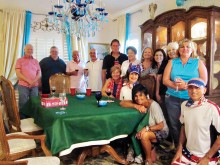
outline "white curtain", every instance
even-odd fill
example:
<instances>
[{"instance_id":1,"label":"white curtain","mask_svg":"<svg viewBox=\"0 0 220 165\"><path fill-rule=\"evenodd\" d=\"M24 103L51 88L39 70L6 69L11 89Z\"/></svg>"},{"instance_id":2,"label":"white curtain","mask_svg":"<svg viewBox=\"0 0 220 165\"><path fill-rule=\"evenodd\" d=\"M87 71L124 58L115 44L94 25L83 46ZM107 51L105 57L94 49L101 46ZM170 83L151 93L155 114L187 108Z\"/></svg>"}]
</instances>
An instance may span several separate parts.
<instances>
[{"instance_id":1,"label":"white curtain","mask_svg":"<svg viewBox=\"0 0 220 165\"><path fill-rule=\"evenodd\" d=\"M120 45L120 52L123 52L124 54L125 46L126 32L126 15L125 15L118 17L117 22L118 20L118 39L120 43L121 47Z\"/></svg>"},{"instance_id":2,"label":"white curtain","mask_svg":"<svg viewBox=\"0 0 220 165\"><path fill-rule=\"evenodd\" d=\"M0 57L0 75L2 75L11 80L13 84L15 84L17 80L17 78L15 72L15 66L17 58L21 56L22 50L23 35L24 31L25 15L25 11L16 10L5 9L3 12L1 20L2 20L2 24L0 32L1 34L0 40L1 44Z\"/></svg>"},{"instance_id":3,"label":"white curtain","mask_svg":"<svg viewBox=\"0 0 220 165\"><path fill-rule=\"evenodd\" d=\"M81 56L80 55L80 60L84 61L86 63L88 60L88 43L86 38L84 37L76 38L78 37L72 36L72 51L77 50L78 50Z\"/></svg>"}]
</instances>

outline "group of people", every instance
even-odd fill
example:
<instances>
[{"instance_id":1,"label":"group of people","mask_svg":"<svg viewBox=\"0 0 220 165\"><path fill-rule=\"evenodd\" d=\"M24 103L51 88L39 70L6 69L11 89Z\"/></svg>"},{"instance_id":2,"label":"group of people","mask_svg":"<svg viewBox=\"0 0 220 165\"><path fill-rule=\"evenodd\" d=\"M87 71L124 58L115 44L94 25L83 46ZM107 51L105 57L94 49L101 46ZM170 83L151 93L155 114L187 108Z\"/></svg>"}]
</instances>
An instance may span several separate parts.
<instances>
[{"instance_id":1,"label":"group of people","mask_svg":"<svg viewBox=\"0 0 220 165\"><path fill-rule=\"evenodd\" d=\"M42 93L50 93L49 77L56 73L63 73L69 75L71 79L71 87L76 87L79 92L85 92L86 87L91 88L93 92L102 91L102 95L114 98L121 100L120 106L133 108L145 114L142 120L139 124L134 132L130 137L132 143L129 148L127 159L132 162L142 163L144 154L146 164L151 165L156 159L155 154L154 143L157 143L167 138L170 132L176 149L176 154L172 162L173 165L180 164L216 164L220 145L220 140L219 136L220 130L220 111L218 105L205 98L206 86L208 79L207 71L206 67L202 61L194 56L193 41L185 39L179 43L173 42L168 44L167 49L167 55L163 49L157 49L154 51L148 47L142 51L141 61L137 59L137 51L135 47L129 46L126 50L126 54L119 53L120 42L115 38L111 43L112 52L102 60L98 59L96 49L90 49L90 60L86 64L80 60L80 55L78 51L73 51L72 55L73 59L66 64L58 55L58 47L52 46L50 52L50 56L43 59L39 62L33 58L33 47L29 43L25 48L25 54L22 58L18 59L15 68L18 79L19 101L20 109L29 97L38 95L38 85L40 78L42 85ZM153 98L149 98L148 89L139 83L140 77L149 76L155 77L156 85L155 93Z\"/></svg>"}]
</instances>

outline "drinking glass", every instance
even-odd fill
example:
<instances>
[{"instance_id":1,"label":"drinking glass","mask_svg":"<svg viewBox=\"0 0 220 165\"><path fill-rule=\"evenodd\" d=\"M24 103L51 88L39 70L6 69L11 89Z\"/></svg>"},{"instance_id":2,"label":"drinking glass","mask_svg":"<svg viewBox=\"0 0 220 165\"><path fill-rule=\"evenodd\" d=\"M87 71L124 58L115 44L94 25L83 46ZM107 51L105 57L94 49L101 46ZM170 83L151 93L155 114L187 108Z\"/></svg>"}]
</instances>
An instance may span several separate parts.
<instances>
[{"instance_id":1,"label":"drinking glass","mask_svg":"<svg viewBox=\"0 0 220 165\"><path fill-rule=\"evenodd\" d=\"M59 93L59 97L61 101L62 107L61 106L60 110L65 110L66 108L64 106L64 102L66 98L66 93Z\"/></svg>"},{"instance_id":2,"label":"drinking glass","mask_svg":"<svg viewBox=\"0 0 220 165\"><path fill-rule=\"evenodd\" d=\"M180 83L181 82L181 78L179 77L175 77L175 81L174 79L175 83ZM176 89L175 92L178 92L178 85L176 85Z\"/></svg>"},{"instance_id":3,"label":"drinking glass","mask_svg":"<svg viewBox=\"0 0 220 165\"><path fill-rule=\"evenodd\" d=\"M107 97L108 95L108 101L109 99L111 94L111 90L112 89L108 88L106 90Z\"/></svg>"},{"instance_id":4,"label":"drinking glass","mask_svg":"<svg viewBox=\"0 0 220 165\"><path fill-rule=\"evenodd\" d=\"M52 86L51 89L52 98L54 98L55 97L56 87L54 86Z\"/></svg>"},{"instance_id":5,"label":"drinking glass","mask_svg":"<svg viewBox=\"0 0 220 165\"><path fill-rule=\"evenodd\" d=\"M101 101L102 96L101 91L97 91L99 92L96 92L95 97L97 99L98 103L98 108L100 106L99 103L100 99Z\"/></svg>"}]
</instances>

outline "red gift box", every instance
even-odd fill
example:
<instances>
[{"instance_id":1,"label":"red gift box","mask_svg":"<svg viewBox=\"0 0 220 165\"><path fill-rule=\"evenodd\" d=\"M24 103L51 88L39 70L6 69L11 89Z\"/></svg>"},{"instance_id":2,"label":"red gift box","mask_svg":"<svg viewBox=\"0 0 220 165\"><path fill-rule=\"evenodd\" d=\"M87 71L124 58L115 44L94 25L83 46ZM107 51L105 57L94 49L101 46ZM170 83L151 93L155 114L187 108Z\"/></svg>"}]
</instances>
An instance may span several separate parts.
<instances>
[{"instance_id":1,"label":"red gift box","mask_svg":"<svg viewBox=\"0 0 220 165\"><path fill-rule=\"evenodd\" d=\"M41 104L42 106L47 108L51 107L55 107L68 106L68 100L66 97L65 100L62 101L60 98L42 98L41 100Z\"/></svg>"}]
</instances>

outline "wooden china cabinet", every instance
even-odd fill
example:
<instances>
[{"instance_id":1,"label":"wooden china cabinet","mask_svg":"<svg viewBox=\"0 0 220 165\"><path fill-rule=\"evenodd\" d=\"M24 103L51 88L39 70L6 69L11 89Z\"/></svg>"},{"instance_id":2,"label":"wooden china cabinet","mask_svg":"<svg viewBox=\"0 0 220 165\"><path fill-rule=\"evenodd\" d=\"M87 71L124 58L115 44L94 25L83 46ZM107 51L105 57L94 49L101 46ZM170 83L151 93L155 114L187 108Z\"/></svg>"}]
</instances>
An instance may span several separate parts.
<instances>
[{"instance_id":1,"label":"wooden china cabinet","mask_svg":"<svg viewBox=\"0 0 220 165\"><path fill-rule=\"evenodd\" d=\"M220 7L213 6L207 7L196 7L192 7L187 11L184 9L177 9L165 12L159 15L153 20L152 19L148 20L139 27L141 27L142 43L142 48L147 47L152 47L154 50L158 48L162 48L168 44L169 42L176 41L178 42L184 38L188 38L194 41L197 48L197 53L199 58L204 61L208 70L208 84L207 86L208 90L206 94L209 99L215 101L220 106Z\"/></svg>"}]
</instances>

